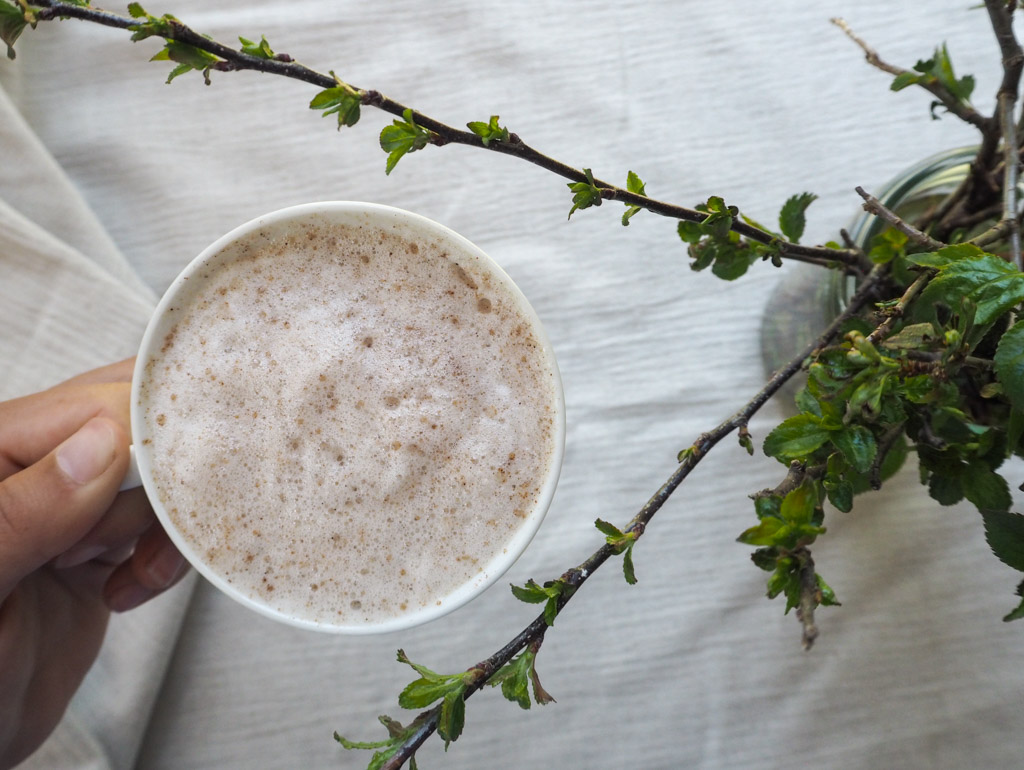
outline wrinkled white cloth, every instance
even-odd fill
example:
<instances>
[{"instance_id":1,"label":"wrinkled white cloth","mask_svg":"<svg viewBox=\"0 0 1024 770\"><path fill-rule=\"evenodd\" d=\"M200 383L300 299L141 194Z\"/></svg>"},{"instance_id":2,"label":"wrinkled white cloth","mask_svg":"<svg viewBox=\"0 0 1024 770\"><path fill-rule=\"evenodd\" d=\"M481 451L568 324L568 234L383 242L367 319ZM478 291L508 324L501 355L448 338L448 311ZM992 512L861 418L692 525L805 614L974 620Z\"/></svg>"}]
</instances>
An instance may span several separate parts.
<instances>
[{"instance_id":1,"label":"wrinkled white cloth","mask_svg":"<svg viewBox=\"0 0 1024 770\"><path fill-rule=\"evenodd\" d=\"M155 298L201 248L246 219L287 205L325 199L368 200L406 208L440 221L474 241L506 268L544 320L559 359L566 392L568 433L563 478L546 523L506 580L551 579L582 560L602 542L593 519L625 523L674 469L676 453L745 403L762 384L758 328L769 293L790 272L759 264L734 284L691 270L672 222L641 211L624 229L615 203L573 214L564 180L514 159L465 147L431 147L405 157L388 177L376 135L392 118L367 107L358 126L341 130L306 108L315 87L255 73L215 73L210 87L194 72L163 85L170 63L147 61L160 47L154 40L130 43L126 32L69 20L25 31L15 62L0 62L0 397L21 395L134 351ZM759 453L751 458L731 439L713 452L658 515L634 552L639 584L627 587L615 562L592 577L547 634L537 668L557 703L522 711L489 688L468 702L465 734L445 752L436 736L420 752L420 767L963 768L1020 766L1023 626L1002 623L1019 576L992 557L971 506L936 507L918 483L913 462L880 493L863 497L850 515L831 512L814 557L844 606L819 611L820 639L811 653L801 651L797 621L764 597L764 577L734 538L755 520L748 493L779 483L785 469ZM717 193L755 219L771 223L787 196L814 191L805 242L829 241L860 207L854 185L873 189L919 158L976 140L970 129L947 116L931 121L927 93L895 93L827 17L840 14L888 60L908 67L946 41L959 72L977 75L977 106L990 111L999 78L998 53L984 13L952 0L920 5L873 0L811 4L623 0L610 6L580 2L415 2L180 0L157 8L226 43L265 35L273 48L454 125L495 116L538 150L620 184L633 169L653 196L691 206ZM461 671L500 647L536 615L500 585L458 612L420 629L381 637L337 638L274 624L195 581L114 622L101 656L54 737L23 767L113 770L366 766L370 753L345 752L331 738L380 739L379 713L405 720L396 695L415 674L394 660L396 647L437 671ZM750 424L757 443L784 414L773 403ZM1015 489L1024 471L1007 469Z\"/></svg>"}]
</instances>

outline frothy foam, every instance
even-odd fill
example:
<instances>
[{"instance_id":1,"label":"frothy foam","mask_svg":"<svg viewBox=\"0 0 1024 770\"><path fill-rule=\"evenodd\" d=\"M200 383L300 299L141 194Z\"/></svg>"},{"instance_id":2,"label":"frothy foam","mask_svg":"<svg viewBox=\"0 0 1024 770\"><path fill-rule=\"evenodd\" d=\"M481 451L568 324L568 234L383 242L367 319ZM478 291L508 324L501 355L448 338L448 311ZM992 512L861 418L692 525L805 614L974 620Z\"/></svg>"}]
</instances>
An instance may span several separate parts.
<instances>
[{"instance_id":1,"label":"frothy foam","mask_svg":"<svg viewBox=\"0 0 1024 770\"><path fill-rule=\"evenodd\" d=\"M442 240L408 236L374 225L341 225L324 222L282 225L252 234L221 252L168 311L162 349L148 360L140 389L145 439L159 498L185 539L210 568L248 596L302 621L351 625L380 623L442 602L457 587L479 578L533 510L554 458L556 436L555 371L505 282Z\"/></svg>"}]
</instances>

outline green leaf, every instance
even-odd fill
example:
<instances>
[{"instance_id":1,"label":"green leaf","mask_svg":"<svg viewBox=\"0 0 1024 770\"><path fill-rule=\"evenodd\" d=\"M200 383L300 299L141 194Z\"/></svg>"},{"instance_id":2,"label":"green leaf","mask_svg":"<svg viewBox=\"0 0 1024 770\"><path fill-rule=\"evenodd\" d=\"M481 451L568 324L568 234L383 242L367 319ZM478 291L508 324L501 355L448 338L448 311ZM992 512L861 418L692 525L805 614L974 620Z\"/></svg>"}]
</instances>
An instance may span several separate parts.
<instances>
[{"instance_id":1,"label":"green leaf","mask_svg":"<svg viewBox=\"0 0 1024 770\"><path fill-rule=\"evenodd\" d=\"M968 75L961 78L956 78L946 44L944 43L941 48L936 50L933 60L936 64L930 70L937 80L951 92L953 96L964 103L968 103L975 85L974 77Z\"/></svg>"},{"instance_id":2,"label":"green leaf","mask_svg":"<svg viewBox=\"0 0 1024 770\"><path fill-rule=\"evenodd\" d=\"M823 606L840 606L840 603L837 599L833 590L825 581L820 574L814 573L820 594L820 604Z\"/></svg>"},{"instance_id":3,"label":"green leaf","mask_svg":"<svg viewBox=\"0 0 1024 770\"><path fill-rule=\"evenodd\" d=\"M388 731L389 737L381 741L367 742L358 742L352 741L335 732L334 739L346 749L360 749L364 750L385 749L382 751L375 751L366 770L380 770L386 763L422 725L422 719L418 717L406 727L386 715L382 715L378 718ZM415 757L410 760L410 770L416 770Z\"/></svg>"},{"instance_id":4,"label":"green leaf","mask_svg":"<svg viewBox=\"0 0 1024 770\"><path fill-rule=\"evenodd\" d=\"M345 749L353 749L368 750L386 747L393 743L394 739L390 738L372 742L356 742L348 739L335 732L334 735L335 740L341 744Z\"/></svg>"},{"instance_id":5,"label":"green leaf","mask_svg":"<svg viewBox=\"0 0 1024 770\"><path fill-rule=\"evenodd\" d=\"M739 242L735 243L724 239L717 242L714 252L714 261L711 272L720 279L731 281L743 276L756 258L756 254L751 250L746 242Z\"/></svg>"},{"instance_id":6,"label":"green leaf","mask_svg":"<svg viewBox=\"0 0 1024 770\"><path fill-rule=\"evenodd\" d=\"M646 197L645 184L636 173L630 170L627 175L627 191Z\"/></svg>"},{"instance_id":7,"label":"green leaf","mask_svg":"<svg viewBox=\"0 0 1024 770\"><path fill-rule=\"evenodd\" d=\"M1003 618L1004 622L1008 622L1024 618L1024 600L1022 600L1018 607Z\"/></svg>"},{"instance_id":8,"label":"green leaf","mask_svg":"<svg viewBox=\"0 0 1024 770\"><path fill-rule=\"evenodd\" d=\"M718 239L724 238L729 232L735 219L739 214L737 207L733 206L727 206L722 198L718 196L711 196L704 206L708 216L700 223L704 233Z\"/></svg>"},{"instance_id":9,"label":"green leaf","mask_svg":"<svg viewBox=\"0 0 1024 770\"><path fill-rule=\"evenodd\" d=\"M361 92L338 80L338 85L322 90L314 96L309 105L310 110L323 110L323 118L333 114L337 115L338 131L344 126L353 126L359 121L362 96Z\"/></svg>"},{"instance_id":10,"label":"green leaf","mask_svg":"<svg viewBox=\"0 0 1024 770\"><path fill-rule=\"evenodd\" d=\"M131 37L132 42L156 36L172 39L174 35L174 24L177 20L172 14L165 14L159 18L148 14L139 3L133 3L128 6L129 14L134 18L147 20L138 24L131 25L126 28L133 33Z\"/></svg>"},{"instance_id":11,"label":"green leaf","mask_svg":"<svg viewBox=\"0 0 1024 770\"><path fill-rule=\"evenodd\" d=\"M1015 408L1010 413L1007 424L1007 450L1008 454L1016 453L1019 449L1022 436L1024 436L1024 412Z\"/></svg>"},{"instance_id":12,"label":"green leaf","mask_svg":"<svg viewBox=\"0 0 1024 770\"><path fill-rule=\"evenodd\" d=\"M893 91L899 91L924 80L920 74L909 71L905 71L896 76L889 88Z\"/></svg>"},{"instance_id":13,"label":"green leaf","mask_svg":"<svg viewBox=\"0 0 1024 770\"><path fill-rule=\"evenodd\" d=\"M895 228L888 228L873 238L868 256L876 264L885 264L898 257L905 256L908 236Z\"/></svg>"},{"instance_id":14,"label":"green leaf","mask_svg":"<svg viewBox=\"0 0 1024 770\"><path fill-rule=\"evenodd\" d=\"M755 546L775 546L780 532L786 525L781 519L768 517L761 520L759 524L746 530L738 536L737 540L742 543Z\"/></svg>"},{"instance_id":15,"label":"green leaf","mask_svg":"<svg viewBox=\"0 0 1024 770\"><path fill-rule=\"evenodd\" d=\"M810 204L816 200L817 196L811 193L806 192L801 194L792 196L786 201L780 212L779 223L782 234L794 243L798 243L803 234L805 227L805 213Z\"/></svg>"},{"instance_id":16,"label":"green leaf","mask_svg":"<svg viewBox=\"0 0 1024 770\"><path fill-rule=\"evenodd\" d=\"M375 751L370 762L367 766L367 770L380 770L385 764L400 749L401 744L393 739L389 739L381 742L381 748L387 747L387 751ZM373 743L366 743L352 742L335 732L334 737L345 749L369 749L378 748Z\"/></svg>"},{"instance_id":17,"label":"green leaf","mask_svg":"<svg viewBox=\"0 0 1024 770\"><path fill-rule=\"evenodd\" d=\"M29 10L0 1L0 40L6 44L8 58L12 60L16 57L14 46L26 26L30 25L35 28L36 20Z\"/></svg>"},{"instance_id":18,"label":"green leaf","mask_svg":"<svg viewBox=\"0 0 1024 770\"><path fill-rule=\"evenodd\" d=\"M962 243L944 247L934 252L918 253L907 255L908 261L921 266L940 269L960 260L977 258L982 256L986 253L977 246L967 243Z\"/></svg>"},{"instance_id":19,"label":"green leaf","mask_svg":"<svg viewBox=\"0 0 1024 770\"><path fill-rule=\"evenodd\" d=\"M523 587L511 585L511 589L514 596L521 601L528 603L539 603L547 601L550 597L550 593L540 586L531 577Z\"/></svg>"},{"instance_id":20,"label":"green leaf","mask_svg":"<svg viewBox=\"0 0 1024 770\"><path fill-rule=\"evenodd\" d=\"M168 84L180 75L193 70L199 71L203 74L206 84L210 85L209 71L212 66L221 60L216 56L194 46L175 40L168 40L162 50L152 57L151 61L164 61L168 60L177 62L179 66L175 67L167 79Z\"/></svg>"},{"instance_id":21,"label":"green leaf","mask_svg":"<svg viewBox=\"0 0 1024 770\"><path fill-rule=\"evenodd\" d=\"M596 186L591 169L586 168L583 170L586 177L587 182L572 182L567 185L573 193L573 205L568 215L569 219L576 210L588 208L592 206L600 206L602 201L600 188Z\"/></svg>"},{"instance_id":22,"label":"green leaf","mask_svg":"<svg viewBox=\"0 0 1024 770\"><path fill-rule=\"evenodd\" d=\"M700 223L682 220L678 223L677 230L680 238L685 242L691 244L695 244L699 242L703 236L703 232Z\"/></svg>"},{"instance_id":23,"label":"green leaf","mask_svg":"<svg viewBox=\"0 0 1024 770\"><path fill-rule=\"evenodd\" d=\"M624 537L624 533L613 524L612 524L599 518L595 521L596 528L607 536L609 544L614 539L620 539Z\"/></svg>"},{"instance_id":24,"label":"green leaf","mask_svg":"<svg viewBox=\"0 0 1024 770\"><path fill-rule=\"evenodd\" d=\"M838 510L845 513L850 512L853 506L854 489L852 483L844 479L830 479L826 477L823 482L827 497L830 503Z\"/></svg>"},{"instance_id":25,"label":"green leaf","mask_svg":"<svg viewBox=\"0 0 1024 770\"><path fill-rule=\"evenodd\" d=\"M874 421L879 417L882 407L882 398L886 393L891 379L890 375L886 373L868 379L858 386L849 397L848 408L848 415L857 416L869 421Z\"/></svg>"},{"instance_id":26,"label":"green leaf","mask_svg":"<svg viewBox=\"0 0 1024 770\"><path fill-rule=\"evenodd\" d=\"M946 506L958 503L964 496L963 486L959 474L939 473L933 473L929 480L929 495L941 505Z\"/></svg>"},{"instance_id":27,"label":"green leaf","mask_svg":"<svg viewBox=\"0 0 1024 770\"><path fill-rule=\"evenodd\" d=\"M545 705L555 700L542 687L536 669L536 653L532 647L527 647L523 652L493 675L488 682L491 686L501 686L503 696L507 699L518 704L522 709L529 709L531 705L529 691L532 686L534 701L539 705Z\"/></svg>"},{"instance_id":28,"label":"green leaf","mask_svg":"<svg viewBox=\"0 0 1024 770\"><path fill-rule=\"evenodd\" d=\"M890 86L892 91L898 91L915 84L928 85L938 84L945 88L953 98L967 105L975 85L974 78L969 75L957 79L947 48L944 43L941 48L936 48L931 59L918 61L914 66L914 72L905 72L898 74Z\"/></svg>"},{"instance_id":29,"label":"green leaf","mask_svg":"<svg viewBox=\"0 0 1024 770\"><path fill-rule=\"evenodd\" d=\"M630 170L627 176L627 191L639 195L646 197L645 187L644 183L637 174ZM628 226L630 218L636 213L642 209L637 206L629 205L624 213L621 221L623 226Z\"/></svg>"},{"instance_id":30,"label":"green leaf","mask_svg":"<svg viewBox=\"0 0 1024 770\"><path fill-rule=\"evenodd\" d=\"M781 518L781 504L782 500L779 495L771 494L765 494L754 497L754 503L755 511L759 519L768 517Z\"/></svg>"},{"instance_id":31,"label":"green leaf","mask_svg":"<svg viewBox=\"0 0 1024 770\"><path fill-rule=\"evenodd\" d=\"M465 709L464 696L467 684L472 675L466 672L452 675L441 675L409 660L404 651L398 650L398 660L414 668L422 676L405 687L399 695L398 701L400 706L407 709L422 709L439 700L442 700L438 725L438 733L445 741L446 747L452 741L456 740L463 730Z\"/></svg>"},{"instance_id":32,"label":"green leaf","mask_svg":"<svg viewBox=\"0 0 1024 770\"><path fill-rule=\"evenodd\" d=\"M634 543L631 543L625 550L623 554L623 571L626 582L630 585L635 585L637 581L632 555Z\"/></svg>"},{"instance_id":33,"label":"green leaf","mask_svg":"<svg viewBox=\"0 0 1024 770\"><path fill-rule=\"evenodd\" d=\"M545 602L544 615L547 625L552 626L557 615L559 607L559 603L563 596L571 596L573 589L562 579L547 582L542 586L538 584L532 578L522 587L511 585L512 593L520 600L529 603L538 603Z\"/></svg>"},{"instance_id":34,"label":"green leaf","mask_svg":"<svg viewBox=\"0 0 1024 770\"><path fill-rule=\"evenodd\" d=\"M897 332L886 338L882 343L886 347L900 349L923 349L930 343L936 340L934 328L931 323L916 323L906 325Z\"/></svg>"},{"instance_id":35,"label":"green leaf","mask_svg":"<svg viewBox=\"0 0 1024 770\"><path fill-rule=\"evenodd\" d=\"M438 734L445 742L445 748L459 737L463 731L465 720L465 685L456 690L452 690L443 699L437 727Z\"/></svg>"},{"instance_id":36,"label":"green leaf","mask_svg":"<svg viewBox=\"0 0 1024 770\"><path fill-rule=\"evenodd\" d=\"M763 451L768 455L776 458L785 463L805 457L826 443L831 437L830 431L822 427L821 418L811 414L802 413L787 419L768 434L763 445Z\"/></svg>"},{"instance_id":37,"label":"green leaf","mask_svg":"<svg viewBox=\"0 0 1024 770\"><path fill-rule=\"evenodd\" d=\"M751 559L756 566L765 571L774 571L776 567L778 558L778 549L769 547L764 548L759 548L751 553Z\"/></svg>"},{"instance_id":38,"label":"green leaf","mask_svg":"<svg viewBox=\"0 0 1024 770\"><path fill-rule=\"evenodd\" d=\"M1007 511L1012 505L1012 498L1006 480L981 460L973 460L969 464L961 479L964 496L980 510Z\"/></svg>"},{"instance_id":39,"label":"green leaf","mask_svg":"<svg viewBox=\"0 0 1024 770\"><path fill-rule=\"evenodd\" d=\"M786 614L795 607L799 605L801 588L799 563L794 558L780 558L774 572L767 581L767 595L771 600L782 593L787 597Z\"/></svg>"},{"instance_id":40,"label":"green leaf","mask_svg":"<svg viewBox=\"0 0 1024 770\"><path fill-rule=\"evenodd\" d=\"M399 161L405 154L422 149L428 144L432 136L432 132L416 124L414 119L412 110L407 108L403 113L404 120L395 119L391 125L384 128L381 132L379 141L382 149L388 153L386 172L389 175Z\"/></svg>"},{"instance_id":41,"label":"green leaf","mask_svg":"<svg viewBox=\"0 0 1024 770\"><path fill-rule=\"evenodd\" d=\"M1024 515L1005 511L982 511L987 542L995 555L1004 563L1016 570L1024 572Z\"/></svg>"},{"instance_id":42,"label":"green leaf","mask_svg":"<svg viewBox=\"0 0 1024 770\"><path fill-rule=\"evenodd\" d=\"M858 425L850 425L832 434L831 440L849 462L852 467L861 473L867 473L871 468L877 453L877 444L874 436L868 428Z\"/></svg>"},{"instance_id":43,"label":"green leaf","mask_svg":"<svg viewBox=\"0 0 1024 770\"><path fill-rule=\"evenodd\" d=\"M243 37L239 37L242 53L261 59L268 60L274 59L275 55L264 35L262 36L260 42L256 43Z\"/></svg>"},{"instance_id":44,"label":"green leaf","mask_svg":"<svg viewBox=\"0 0 1024 770\"><path fill-rule=\"evenodd\" d=\"M531 701L529 696L530 672L533 666L533 655L529 650L525 650L512 661L506 664L493 675L488 683L492 686L501 686L502 694L506 699L516 703L524 710L530 709Z\"/></svg>"},{"instance_id":45,"label":"green leaf","mask_svg":"<svg viewBox=\"0 0 1024 770\"><path fill-rule=\"evenodd\" d=\"M995 373L1003 388L1003 391L1014 408L1019 411L1024 409L1024 319L1016 323L1001 336L994 357Z\"/></svg>"},{"instance_id":46,"label":"green leaf","mask_svg":"<svg viewBox=\"0 0 1024 770\"><path fill-rule=\"evenodd\" d=\"M927 308L939 302L958 310L964 300L975 305L974 323L980 326L986 326L1024 300L1024 276L1014 266L997 256L984 254L977 257L956 260L942 267L939 274L921 294L916 304Z\"/></svg>"},{"instance_id":47,"label":"green leaf","mask_svg":"<svg viewBox=\"0 0 1024 770\"><path fill-rule=\"evenodd\" d=\"M788 493L783 499L780 509L780 516L786 522L792 524L807 524L811 522L819 502L818 491L814 483L806 481Z\"/></svg>"},{"instance_id":48,"label":"green leaf","mask_svg":"<svg viewBox=\"0 0 1024 770\"><path fill-rule=\"evenodd\" d=\"M498 124L499 116L493 115L487 123L476 121L467 123L467 127L475 134L481 137L482 144L487 148L491 141L499 142L508 142L510 139L510 132L505 128Z\"/></svg>"}]
</instances>

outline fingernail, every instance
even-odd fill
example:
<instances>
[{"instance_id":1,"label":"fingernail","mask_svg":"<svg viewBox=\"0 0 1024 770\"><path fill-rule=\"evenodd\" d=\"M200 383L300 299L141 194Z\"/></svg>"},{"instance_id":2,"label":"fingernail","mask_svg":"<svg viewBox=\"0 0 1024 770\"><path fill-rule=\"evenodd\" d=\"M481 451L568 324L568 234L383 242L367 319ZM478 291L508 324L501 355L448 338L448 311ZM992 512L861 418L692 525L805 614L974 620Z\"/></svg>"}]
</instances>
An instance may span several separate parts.
<instances>
[{"instance_id":1,"label":"fingernail","mask_svg":"<svg viewBox=\"0 0 1024 770\"><path fill-rule=\"evenodd\" d=\"M98 477L111 465L117 450L116 438L108 423L104 420L94 418L88 422L77 432L60 445L57 450L56 461L61 470L78 484L83 485Z\"/></svg>"},{"instance_id":2,"label":"fingernail","mask_svg":"<svg viewBox=\"0 0 1024 770\"><path fill-rule=\"evenodd\" d=\"M107 606L114 612L125 612L134 609L155 595L156 591L147 588L137 583L131 583L113 592L107 599Z\"/></svg>"},{"instance_id":3,"label":"fingernail","mask_svg":"<svg viewBox=\"0 0 1024 770\"><path fill-rule=\"evenodd\" d=\"M185 560L177 550L172 547L168 546L158 551L144 567L155 587L165 588L171 585L184 571L187 567Z\"/></svg>"}]
</instances>

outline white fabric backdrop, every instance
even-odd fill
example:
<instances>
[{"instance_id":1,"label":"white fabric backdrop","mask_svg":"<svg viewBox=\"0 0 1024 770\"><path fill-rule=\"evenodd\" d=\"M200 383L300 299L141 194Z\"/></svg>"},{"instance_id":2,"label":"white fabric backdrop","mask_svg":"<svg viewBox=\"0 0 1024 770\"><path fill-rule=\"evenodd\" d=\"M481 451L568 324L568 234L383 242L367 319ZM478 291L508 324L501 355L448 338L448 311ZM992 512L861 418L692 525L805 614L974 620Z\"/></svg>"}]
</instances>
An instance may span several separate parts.
<instances>
[{"instance_id":1,"label":"white fabric backdrop","mask_svg":"<svg viewBox=\"0 0 1024 770\"><path fill-rule=\"evenodd\" d=\"M599 543L595 517L624 523L673 470L676 452L745 402L762 384L758 342L759 316L771 289L787 272L762 265L732 285L690 270L672 223L642 212L623 229L618 205L578 212L567 224L570 197L562 180L510 158L460 147L430 148L405 158L388 178L376 134L391 118L367 108L358 127L341 131L306 108L314 87L254 73L215 74L210 88L194 73L164 86L168 63L147 63L157 42L129 43L127 33L66 20L25 32L15 62L0 62L0 323L0 398L26 393L133 351L155 297L202 247L246 219L282 206L321 199L362 199L408 208L455 228L503 264L543 317L560 361L568 406L568 444L560 488L543 529L507 580L549 579L586 557ZM1023 627L1001 623L1018 576L988 554L977 514L968 506L932 506L912 467L848 515L831 513L815 559L845 606L818 613L822 636L812 653L801 652L796 621L763 597L764 577L734 538L754 520L748 493L779 482L782 467L760 455L751 459L731 441L714 452L663 510L635 551L639 584L628 588L614 563L592 578L548 634L537 667L558 703L524 712L490 689L469 701L465 735L444 755L436 737L420 753L420 767L771 768L794 764L825 768L1020 766ZM541 151L615 181L636 170L651 195L689 205L718 193L756 219L771 221L789 194L815 191L806 241L828 241L858 208L853 186L875 187L915 160L974 138L952 118L930 121L926 93L895 94L827 18L840 13L888 59L909 66L946 40L959 70L978 76L977 104L988 111L998 80L998 59L984 13L955 0L919 4L886 2L764 3L622 0L610 7L586 2L416 2L181 0L157 8L224 42L265 34L274 48L456 125L494 115ZM375 638L334 638L279 626L191 583L114 623L103 654L57 734L25 767L130 768L364 767L370 755L344 752L331 740L333 730L364 741L381 737L376 714L401 716L395 697L412 672L394 661L395 647L437 670L463 669L497 649L535 615L500 586L454 615L415 631ZM758 443L783 412L772 404L750 426Z\"/></svg>"}]
</instances>

